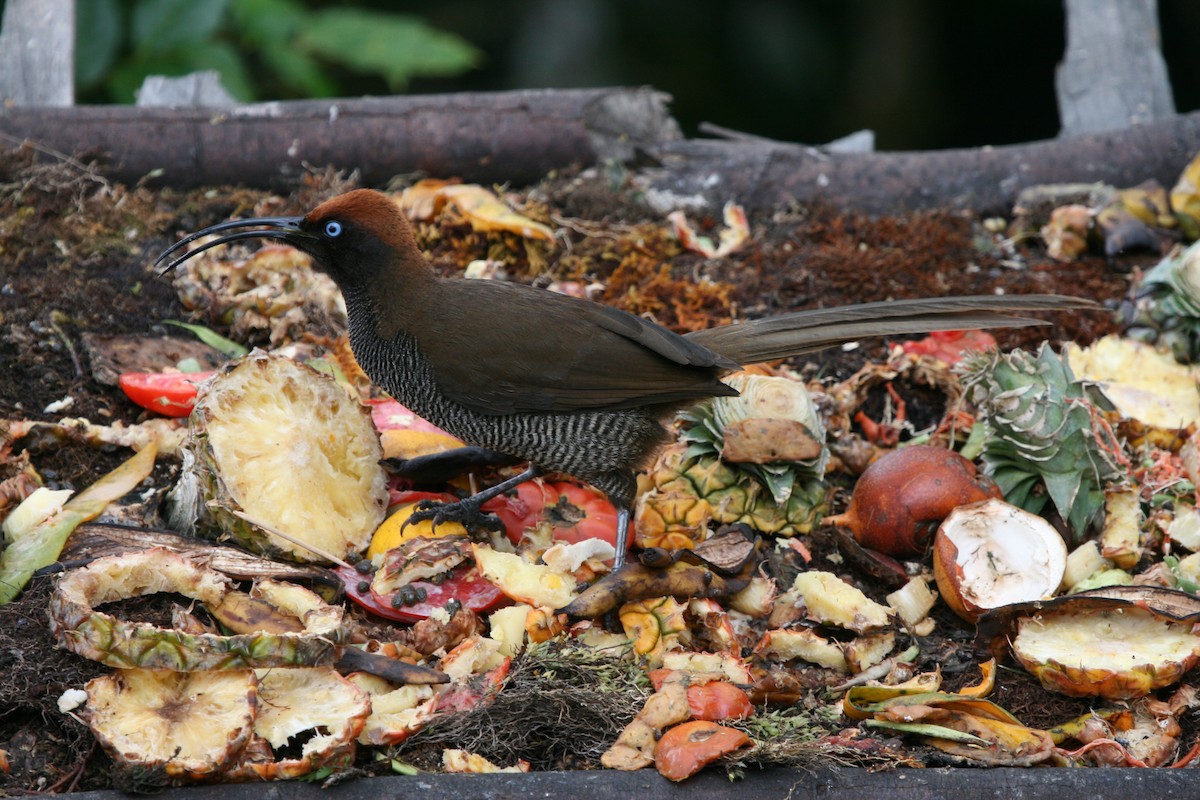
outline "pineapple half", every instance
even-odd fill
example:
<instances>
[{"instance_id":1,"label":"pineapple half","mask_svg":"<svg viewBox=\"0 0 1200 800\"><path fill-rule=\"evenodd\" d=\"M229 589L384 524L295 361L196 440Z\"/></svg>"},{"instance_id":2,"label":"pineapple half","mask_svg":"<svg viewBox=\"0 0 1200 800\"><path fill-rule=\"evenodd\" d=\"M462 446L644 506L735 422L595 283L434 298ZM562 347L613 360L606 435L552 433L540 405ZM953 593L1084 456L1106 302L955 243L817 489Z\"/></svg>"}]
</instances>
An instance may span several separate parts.
<instances>
[{"instance_id":1,"label":"pineapple half","mask_svg":"<svg viewBox=\"0 0 1200 800\"><path fill-rule=\"evenodd\" d=\"M231 780L287 780L299 778L321 768L347 768L354 762L358 739L371 712L372 706L370 695L330 667L261 670L257 672L260 702L254 724L254 734L244 751L240 764L225 774Z\"/></svg>"},{"instance_id":2,"label":"pineapple half","mask_svg":"<svg viewBox=\"0 0 1200 800\"><path fill-rule=\"evenodd\" d=\"M232 585L222 574L198 566L174 552L159 548L97 559L87 566L67 573L57 585L49 604L50 630L61 646L77 654L117 668L140 668L178 671L227 670L267 667L329 665L337 658L337 645L346 637L341 608L324 603L316 594L302 587L267 580L259 584L256 594L301 622L303 631L278 633L262 632L223 635L162 628L149 623L128 621L98 610L94 607L130 597L166 592L178 593L212 607L219 606L232 590Z\"/></svg>"},{"instance_id":3,"label":"pineapple half","mask_svg":"<svg viewBox=\"0 0 1200 800\"><path fill-rule=\"evenodd\" d=\"M804 384L789 378L738 373L725 377L725 382L742 393L738 396L717 398L694 406L679 414L682 427L679 441L662 452L648 473L639 477L640 496L636 510L637 545L687 550L703 539L709 521L720 524L745 523L757 531L778 536L792 536L811 532L827 509L827 488L822 478L829 457L822 420Z\"/></svg>"},{"instance_id":4,"label":"pineapple half","mask_svg":"<svg viewBox=\"0 0 1200 800\"><path fill-rule=\"evenodd\" d=\"M86 684L88 699L83 715L97 739L118 765L146 770L161 770L164 784L210 778L231 767L253 734L258 702L258 682L253 670L209 671L187 673L132 668L97 677Z\"/></svg>"},{"instance_id":5,"label":"pineapple half","mask_svg":"<svg viewBox=\"0 0 1200 800\"><path fill-rule=\"evenodd\" d=\"M1178 682L1187 671L1200 662L1200 636L1193 632L1193 623L1173 621L1136 604L1120 608L1100 609L1065 606L1020 619L1012 646L1014 655L1047 689L1078 697L1097 696L1113 699L1133 699Z\"/></svg>"},{"instance_id":6,"label":"pineapple half","mask_svg":"<svg viewBox=\"0 0 1200 800\"><path fill-rule=\"evenodd\" d=\"M386 477L380 464L382 449L368 411L334 380L290 359L257 351L231 364L204 387L190 418L183 473L173 493L172 524L178 528L234 539L255 552L301 562L325 562L363 552L384 517L387 502Z\"/></svg>"}]
</instances>

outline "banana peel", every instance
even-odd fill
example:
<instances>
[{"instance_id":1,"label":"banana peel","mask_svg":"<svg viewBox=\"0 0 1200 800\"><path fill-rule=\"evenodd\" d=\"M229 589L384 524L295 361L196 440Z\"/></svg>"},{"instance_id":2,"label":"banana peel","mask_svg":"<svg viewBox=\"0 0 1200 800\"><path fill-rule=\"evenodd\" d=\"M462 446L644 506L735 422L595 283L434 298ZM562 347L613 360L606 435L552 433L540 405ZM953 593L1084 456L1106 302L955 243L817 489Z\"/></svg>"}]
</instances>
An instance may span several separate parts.
<instances>
[{"instance_id":1,"label":"banana peel","mask_svg":"<svg viewBox=\"0 0 1200 800\"><path fill-rule=\"evenodd\" d=\"M971 695L907 690L894 687L856 687L849 690L843 701L843 712L852 719L865 720L867 726L922 736L926 743L946 753L994 766L1029 766L1057 758L1054 738L1046 731L1027 727L1008 711L993 702Z\"/></svg>"},{"instance_id":2,"label":"banana peel","mask_svg":"<svg viewBox=\"0 0 1200 800\"><path fill-rule=\"evenodd\" d=\"M662 569L654 569L635 562L629 562L619 570L599 580L557 611L576 619L587 619L601 616L627 603L644 599L670 596L680 600L695 598L723 598L739 592L750 583L751 570L745 570L736 577L724 577L706 567L677 561Z\"/></svg>"}]
</instances>

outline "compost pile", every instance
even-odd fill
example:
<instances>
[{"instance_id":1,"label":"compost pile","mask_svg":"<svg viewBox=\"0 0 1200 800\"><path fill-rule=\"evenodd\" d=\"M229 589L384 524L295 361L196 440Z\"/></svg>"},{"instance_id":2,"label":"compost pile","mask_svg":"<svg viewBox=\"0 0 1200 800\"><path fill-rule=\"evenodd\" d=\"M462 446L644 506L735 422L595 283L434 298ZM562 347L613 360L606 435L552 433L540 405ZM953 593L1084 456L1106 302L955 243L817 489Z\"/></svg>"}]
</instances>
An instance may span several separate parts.
<instances>
[{"instance_id":1,"label":"compost pile","mask_svg":"<svg viewBox=\"0 0 1200 800\"><path fill-rule=\"evenodd\" d=\"M422 504L451 501L517 473L470 459L460 442L385 396L357 367L345 338L345 309L335 287L298 252L282 246L213 248L164 279L153 274L154 257L183 234L229 218L294 214L356 185L351 176L315 171L288 196L219 186L187 193L111 184L86 164L12 151L0 158L0 354L6 367L0 390L0 790L26 792L456 771L653 768L678 781L709 765L732 772L833 762L867 767L1188 765L1200 741L1193 668L1200 657L1200 542L1197 353L1200 348L1200 271L1193 166L1175 187L1040 187L1001 219L948 211L871 218L815 205L749 218L732 197L722 213L652 212L633 173L572 171L519 190L411 178L390 186L436 271L463 279L517 281L610 304L681 332L799 309L897 298L994 293L1063 293L1093 298L1099 308L1046 315L1047 326L874 341L730 375L741 396L697 405L674 422L675 440L641 476L629 564L614 574L615 512L603 495L560 474L529 482L485 505L496 524L486 531L408 519Z\"/></svg>"}]
</instances>

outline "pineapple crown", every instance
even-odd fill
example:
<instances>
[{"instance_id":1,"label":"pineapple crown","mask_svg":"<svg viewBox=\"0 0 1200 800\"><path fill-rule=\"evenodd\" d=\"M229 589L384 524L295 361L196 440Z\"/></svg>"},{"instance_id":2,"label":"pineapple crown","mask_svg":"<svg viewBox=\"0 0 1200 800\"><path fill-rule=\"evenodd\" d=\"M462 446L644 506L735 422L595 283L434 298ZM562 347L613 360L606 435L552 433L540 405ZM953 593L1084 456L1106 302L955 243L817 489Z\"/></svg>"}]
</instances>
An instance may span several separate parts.
<instances>
[{"instance_id":1,"label":"pineapple crown","mask_svg":"<svg viewBox=\"0 0 1200 800\"><path fill-rule=\"evenodd\" d=\"M683 425L680 439L688 445L688 458L721 454L724 448L726 432L731 425L749 419L785 419L800 423L811 437L822 445L815 459L730 464L734 469L753 476L766 485L776 503L782 505L786 503L798 481L823 477L830 453L825 444L825 429L819 414L806 388L798 381L780 377L736 373L726 377L725 382L740 392L738 396L716 398L693 406L681 413L679 418Z\"/></svg>"},{"instance_id":2,"label":"pineapple crown","mask_svg":"<svg viewBox=\"0 0 1200 800\"><path fill-rule=\"evenodd\" d=\"M1082 537L1102 511L1106 486L1123 482L1128 459L1103 414L1115 409L1096 384L1076 379L1065 359L1044 343L1036 356L1017 349L1006 355L996 351L970 356L960 367L968 400L976 405L987 433L982 454L985 471L994 478L1008 502L1039 514L1049 498L1077 537Z\"/></svg>"},{"instance_id":3,"label":"pineapple crown","mask_svg":"<svg viewBox=\"0 0 1200 800\"><path fill-rule=\"evenodd\" d=\"M1140 280L1132 297L1122 304L1121 315L1128 337L1153 344L1162 349L1170 350L1180 363L1195 363L1200 356L1200 241L1186 248L1173 250Z\"/></svg>"}]
</instances>

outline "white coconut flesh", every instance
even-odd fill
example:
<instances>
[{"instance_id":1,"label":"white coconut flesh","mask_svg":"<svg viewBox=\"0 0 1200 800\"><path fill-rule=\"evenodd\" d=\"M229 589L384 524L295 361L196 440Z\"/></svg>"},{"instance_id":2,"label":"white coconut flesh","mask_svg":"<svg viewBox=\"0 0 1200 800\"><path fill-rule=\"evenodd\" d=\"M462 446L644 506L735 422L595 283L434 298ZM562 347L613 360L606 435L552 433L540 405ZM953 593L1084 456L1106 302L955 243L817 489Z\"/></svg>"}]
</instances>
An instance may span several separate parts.
<instances>
[{"instance_id":1,"label":"white coconut flesh","mask_svg":"<svg viewBox=\"0 0 1200 800\"><path fill-rule=\"evenodd\" d=\"M954 560L960 597L968 604L985 609L1050 597L1060 585L1066 566L1067 550L1061 535L1044 519L999 500L989 500L956 509L943 522L939 535L947 537L957 550Z\"/></svg>"}]
</instances>

